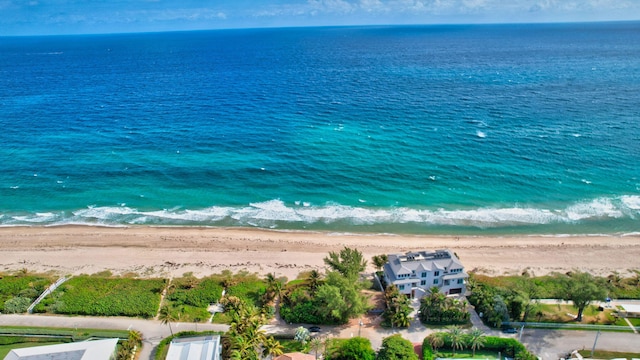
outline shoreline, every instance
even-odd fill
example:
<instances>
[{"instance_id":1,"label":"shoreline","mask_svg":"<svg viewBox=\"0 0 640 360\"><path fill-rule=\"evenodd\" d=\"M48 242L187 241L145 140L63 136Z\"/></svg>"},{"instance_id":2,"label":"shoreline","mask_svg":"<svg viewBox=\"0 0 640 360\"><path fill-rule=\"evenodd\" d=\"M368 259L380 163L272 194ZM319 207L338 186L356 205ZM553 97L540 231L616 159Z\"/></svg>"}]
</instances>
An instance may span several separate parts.
<instances>
[{"instance_id":1,"label":"shoreline","mask_svg":"<svg viewBox=\"0 0 640 360\"><path fill-rule=\"evenodd\" d=\"M467 270L490 275L519 274L526 270L532 275L539 276L554 272L565 272L577 269L599 275L607 275L616 271L623 275L640 268L640 234L608 235L583 235L459 236L350 233L242 228L149 226L109 227L76 225L0 227L0 272L11 272L26 268L32 272L52 272L59 275L72 274L92 274L108 270L115 275L134 273L142 277L165 277L181 276L188 271L199 277L227 270L255 272L261 275L271 272L292 280L302 271L324 270L323 258L331 251L338 251L346 246L359 249L368 263L367 271L374 271L370 258L374 255L446 248L456 252Z\"/></svg>"}]
</instances>

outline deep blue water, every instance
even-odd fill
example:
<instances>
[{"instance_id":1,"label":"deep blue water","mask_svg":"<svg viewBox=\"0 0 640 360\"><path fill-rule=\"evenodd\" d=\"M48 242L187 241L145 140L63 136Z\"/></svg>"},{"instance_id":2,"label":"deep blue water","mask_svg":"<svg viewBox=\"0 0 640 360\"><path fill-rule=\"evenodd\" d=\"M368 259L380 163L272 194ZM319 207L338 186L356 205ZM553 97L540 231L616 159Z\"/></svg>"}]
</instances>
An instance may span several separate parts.
<instances>
[{"instance_id":1,"label":"deep blue water","mask_svg":"<svg viewBox=\"0 0 640 360\"><path fill-rule=\"evenodd\" d=\"M309 28L234 30L143 34L0 38L0 226L57 224L250 226L284 229L411 233L476 234L620 234L640 232L640 22L583 24Z\"/></svg>"}]
</instances>

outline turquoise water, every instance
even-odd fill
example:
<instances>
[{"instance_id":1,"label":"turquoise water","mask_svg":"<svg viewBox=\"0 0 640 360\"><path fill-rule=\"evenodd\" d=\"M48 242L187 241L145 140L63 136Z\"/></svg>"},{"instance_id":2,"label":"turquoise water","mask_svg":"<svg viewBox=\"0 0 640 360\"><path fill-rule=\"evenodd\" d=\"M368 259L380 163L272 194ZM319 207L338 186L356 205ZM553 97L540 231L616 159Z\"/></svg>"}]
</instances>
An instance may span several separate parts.
<instances>
[{"instance_id":1,"label":"turquoise water","mask_svg":"<svg viewBox=\"0 0 640 360\"><path fill-rule=\"evenodd\" d=\"M454 234L622 234L640 232L640 22L619 23L534 25L369 27L235 30L146 34L0 38L0 224L5 226L78 224L118 226L137 225L238 226L331 231Z\"/></svg>"}]
</instances>

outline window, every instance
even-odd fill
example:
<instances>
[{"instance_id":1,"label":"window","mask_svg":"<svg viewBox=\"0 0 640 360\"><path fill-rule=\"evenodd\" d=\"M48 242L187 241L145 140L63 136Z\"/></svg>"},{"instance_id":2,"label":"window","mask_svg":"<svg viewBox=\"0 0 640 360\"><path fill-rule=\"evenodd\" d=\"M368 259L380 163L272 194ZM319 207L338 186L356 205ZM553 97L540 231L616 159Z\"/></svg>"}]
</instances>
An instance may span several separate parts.
<instances>
[{"instance_id":1,"label":"window","mask_svg":"<svg viewBox=\"0 0 640 360\"><path fill-rule=\"evenodd\" d=\"M426 284L426 280L421 280L420 284L421 286L425 286Z\"/></svg>"},{"instance_id":2,"label":"window","mask_svg":"<svg viewBox=\"0 0 640 360\"><path fill-rule=\"evenodd\" d=\"M421 275L422 278L426 278L427 276L427 272L422 272Z\"/></svg>"},{"instance_id":3,"label":"window","mask_svg":"<svg viewBox=\"0 0 640 360\"><path fill-rule=\"evenodd\" d=\"M444 285L447 286L451 283L450 282L449 280L444 280Z\"/></svg>"},{"instance_id":4,"label":"window","mask_svg":"<svg viewBox=\"0 0 640 360\"><path fill-rule=\"evenodd\" d=\"M404 290L405 286L406 285L399 285L398 288L400 290Z\"/></svg>"},{"instance_id":5,"label":"window","mask_svg":"<svg viewBox=\"0 0 640 360\"><path fill-rule=\"evenodd\" d=\"M440 279L434 279L433 284L438 284L439 280Z\"/></svg>"},{"instance_id":6,"label":"window","mask_svg":"<svg viewBox=\"0 0 640 360\"><path fill-rule=\"evenodd\" d=\"M439 271L435 271L434 274L434 276L439 276Z\"/></svg>"},{"instance_id":7,"label":"window","mask_svg":"<svg viewBox=\"0 0 640 360\"><path fill-rule=\"evenodd\" d=\"M458 279L457 282L459 284L463 284L464 283L464 279Z\"/></svg>"}]
</instances>

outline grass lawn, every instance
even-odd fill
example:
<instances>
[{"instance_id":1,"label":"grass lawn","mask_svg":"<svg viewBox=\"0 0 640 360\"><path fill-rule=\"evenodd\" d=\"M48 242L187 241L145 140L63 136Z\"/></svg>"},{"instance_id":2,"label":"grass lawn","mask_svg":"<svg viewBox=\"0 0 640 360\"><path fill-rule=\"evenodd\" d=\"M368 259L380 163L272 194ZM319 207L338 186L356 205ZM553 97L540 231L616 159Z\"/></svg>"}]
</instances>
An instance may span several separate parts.
<instances>
[{"instance_id":1,"label":"grass lawn","mask_svg":"<svg viewBox=\"0 0 640 360\"><path fill-rule=\"evenodd\" d=\"M13 349L24 348L39 346L50 345L61 344L64 342L27 342L25 343L19 343L7 345L0 345L0 359L4 359L9 352Z\"/></svg>"},{"instance_id":2,"label":"grass lawn","mask_svg":"<svg viewBox=\"0 0 640 360\"><path fill-rule=\"evenodd\" d=\"M626 358L640 358L640 353L615 352L609 351L600 351L596 350L594 353L594 358L603 359ZM587 357L591 356L591 350L580 350L579 352L582 356Z\"/></svg>"},{"instance_id":3,"label":"grass lawn","mask_svg":"<svg viewBox=\"0 0 640 360\"><path fill-rule=\"evenodd\" d=\"M0 334L9 335L60 335L73 337L76 341L93 337L112 338L122 338L126 339L128 336L128 331L124 330L94 329L88 329L80 328L76 329L66 328L38 327L5 326L0 326Z\"/></svg>"},{"instance_id":4,"label":"grass lawn","mask_svg":"<svg viewBox=\"0 0 640 360\"><path fill-rule=\"evenodd\" d=\"M308 342L304 345L300 342L296 340L290 339L284 339L278 338L280 339L277 339L283 347L284 349L284 353L296 352L300 352L307 353L309 350L309 344Z\"/></svg>"},{"instance_id":5,"label":"grass lawn","mask_svg":"<svg viewBox=\"0 0 640 360\"><path fill-rule=\"evenodd\" d=\"M557 304L540 304L538 306L542 314L542 316L538 319L529 319L542 322L568 323L575 322L575 316L577 316L578 311L573 305ZM616 319L613 315L613 310L609 309L600 312L596 306L587 306L584 310L582 324L612 325L616 323Z\"/></svg>"},{"instance_id":6,"label":"grass lawn","mask_svg":"<svg viewBox=\"0 0 640 360\"><path fill-rule=\"evenodd\" d=\"M632 325L636 327L640 326L640 318L628 318L628 319L631 323Z\"/></svg>"},{"instance_id":7,"label":"grass lawn","mask_svg":"<svg viewBox=\"0 0 640 360\"><path fill-rule=\"evenodd\" d=\"M625 318L618 318L615 323L615 325L622 326L629 326L629 324L623 319ZM628 319L634 327L636 327L640 326L640 319L636 318L628 318Z\"/></svg>"}]
</instances>

